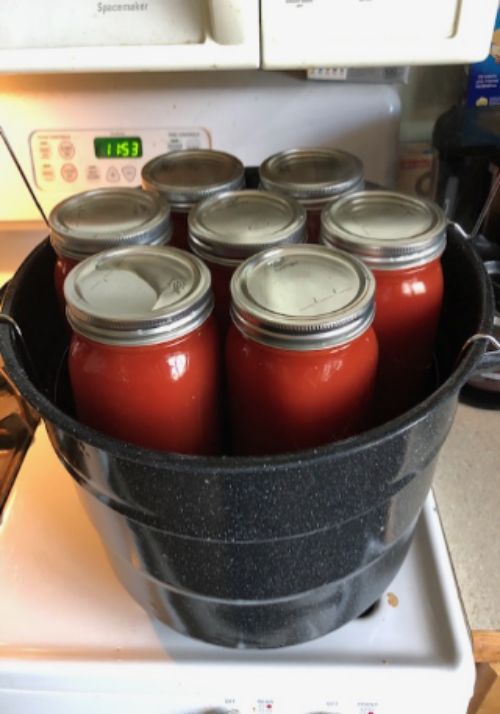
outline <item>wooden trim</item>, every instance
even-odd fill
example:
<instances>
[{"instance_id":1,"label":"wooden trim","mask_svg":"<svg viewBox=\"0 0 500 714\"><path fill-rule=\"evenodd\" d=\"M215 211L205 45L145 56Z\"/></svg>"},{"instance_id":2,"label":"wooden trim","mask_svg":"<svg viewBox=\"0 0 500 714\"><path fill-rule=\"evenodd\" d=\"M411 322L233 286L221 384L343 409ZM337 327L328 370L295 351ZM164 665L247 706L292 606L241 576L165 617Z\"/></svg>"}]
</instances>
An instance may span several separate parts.
<instances>
[{"instance_id":1,"label":"wooden trim","mask_svg":"<svg viewBox=\"0 0 500 714\"><path fill-rule=\"evenodd\" d=\"M487 631L476 630L472 632L473 647L475 660L477 663L484 662L489 663L496 662L500 662L500 631L487 630Z\"/></svg>"},{"instance_id":2,"label":"wooden trim","mask_svg":"<svg viewBox=\"0 0 500 714\"><path fill-rule=\"evenodd\" d=\"M466 714L497 714L500 710L500 664L491 664L481 663L476 666L476 681L474 694Z\"/></svg>"}]
</instances>

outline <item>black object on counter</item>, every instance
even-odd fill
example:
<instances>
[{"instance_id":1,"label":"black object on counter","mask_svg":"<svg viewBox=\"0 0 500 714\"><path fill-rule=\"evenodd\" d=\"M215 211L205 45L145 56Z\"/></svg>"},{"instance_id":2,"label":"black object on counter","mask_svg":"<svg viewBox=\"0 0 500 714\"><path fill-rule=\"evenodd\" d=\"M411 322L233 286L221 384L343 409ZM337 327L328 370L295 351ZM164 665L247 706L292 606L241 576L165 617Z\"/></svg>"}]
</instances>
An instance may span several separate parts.
<instances>
[{"instance_id":1,"label":"black object on counter","mask_svg":"<svg viewBox=\"0 0 500 714\"><path fill-rule=\"evenodd\" d=\"M490 332L493 314L491 290L480 261L466 241L451 235L443 260L445 279L445 303L436 356L441 377L439 386L427 399L397 419L357 437L316 449L270 457L197 457L149 451L109 438L75 421L67 401L63 409L55 404L53 396L68 336L58 313L52 278L54 256L47 240L25 260L7 288L3 309L18 322L40 377L36 387L10 327L0 324L0 348L8 374L31 405L43 416L55 450L77 483L88 511L102 538L119 579L146 610L182 632L202 640L233 647L278 647L317 638L358 616L380 597L396 574L408 550L420 512L430 487L437 457L452 423L460 388L479 365L485 344L476 342L459 358L461 347L472 334Z\"/></svg>"},{"instance_id":2,"label":"black object on counter","mask_svg":"<svg viewBox=\"0 0 500 714\"><path fill-rule=\"evenodd\" d=\"M500 169L500 107L452 107L437 120L434 131L433 141L439 155L436 197L451 219L459 224L468 234L474 233L470 242L483 261L496 296L494 336L500 338L500 315L498 304L500 265L500 191L497 186ZM473 377L460 393L461 400L478 407L500 408L500 369L492 366Z\"/></svg>"},{"instance_id":3,"label":"black object on counter","mask_svg":"<svg viewBox=\"0 0 500 714\"><path fill-rule=\"evenodd\" d=\"M437 119L433 134L433 144L438 154L438 165L436 199L450 218L459 223L467 233L471 231L484 205L497 171L500 171L500 107L452 107ZM483 235L476 243L476 247L483 260L500 259L500 194L498 194L487 215L482 230Z\"/></svg>"}]
</instances>

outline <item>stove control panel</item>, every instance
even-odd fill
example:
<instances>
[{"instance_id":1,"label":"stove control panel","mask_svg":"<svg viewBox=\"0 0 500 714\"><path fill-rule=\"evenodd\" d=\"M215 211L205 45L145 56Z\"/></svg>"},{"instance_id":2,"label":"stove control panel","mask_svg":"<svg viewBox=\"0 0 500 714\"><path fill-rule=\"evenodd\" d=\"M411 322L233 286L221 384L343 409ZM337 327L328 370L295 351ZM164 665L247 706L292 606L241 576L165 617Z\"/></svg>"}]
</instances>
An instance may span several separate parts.
<instances>
[{"instance_id":1,"label":"stove control panel","mask_svg":"<svg viewBox=\"0 0 500 714\"><path fill-rule=\"evenodd\" d=\"M282 699L262 699L252 700L240 698L234 700L234 706L216 706L196 711L187 712L182 714L309 714L383 714L379 700L361 699L356 699L346 694L342 699L329 700L324 703L322 708L308 710L300 706L298 702L294 705L291 701ZM393 710L384 707L384 714L392 714ZM414 709L408 709L412 714Z\"/></svg>"},{"instance_id":2,"label":"stove control panel","mask_svg":"<svg viewBox=\"0 0 500 714\"><path fill-rule=\"evenodd\" d=\"M287 704L278 702L269 710L273 714L382 714L382 710L378 701L356 701L350 698L346 698L341 702L335 702L330 708L322 710L307 711L296 706L295 708L288 703ZM240 709L229 709L215 707L209 708L199 711L179 712L179 714L260 714L264 711L258 703L248 703ZM393 710L384 708L384 714L388 712L392 714ZM413 714L413 709L407 710Z\"/></svg>"},{"instance_id":3,"label":"stove control panel","mask_svg":"<svg viewBox=\"0 0 500 714\"><path fill-rule=\"evenodd\" d=\"M70 194L102 186L136 186L140 184L142 166L152 158L160 154L179 149L200 148L211 148L210 133L203 127L172 127L159 129L132 128L128 129L67 130L36 130L30 136L30 149L35 181L38 188L50 192Z\"/></svg>"}]
</instances>

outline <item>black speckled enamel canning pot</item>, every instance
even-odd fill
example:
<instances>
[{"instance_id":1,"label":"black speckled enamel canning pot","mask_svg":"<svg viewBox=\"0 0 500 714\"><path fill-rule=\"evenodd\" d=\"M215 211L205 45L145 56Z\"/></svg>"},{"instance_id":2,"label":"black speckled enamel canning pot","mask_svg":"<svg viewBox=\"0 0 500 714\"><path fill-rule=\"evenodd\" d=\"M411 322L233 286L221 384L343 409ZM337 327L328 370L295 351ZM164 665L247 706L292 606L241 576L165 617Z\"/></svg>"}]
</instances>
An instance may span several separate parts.
<instances>
[{"instance_id":1,"label":"black speckled enamel canning pot","mask_svg":"<svg viewBox=\"0 0 500 714\"><path fill-rule=\"evenodd\" d=\"M316 449L269 458L197 457L148 451L114 440L78 423L72 414L59 371L67 340L52 287L53 252L46 240L23 263L6 290L3 310L20 324L37 376L33 374L9 325L0 325L0 348L10 378L44 419L54 448L78 485L80 495L107 548L108 554L121 581L146 610L179 630L197 638L232 647L278 647L319 637L357 616L376 601L398 571L409 546L420 510L430 487L437 456L453 421L459 390L481 361L485 345L475 342L457 362L462 345L471 335L490 331L492 323L492 295L483 267L468 244L451 235L443 261L446 282L444 311L436 357L441 379L438 387L423 402L399 418L357 437Z\"/></svg>"}]
</instances>

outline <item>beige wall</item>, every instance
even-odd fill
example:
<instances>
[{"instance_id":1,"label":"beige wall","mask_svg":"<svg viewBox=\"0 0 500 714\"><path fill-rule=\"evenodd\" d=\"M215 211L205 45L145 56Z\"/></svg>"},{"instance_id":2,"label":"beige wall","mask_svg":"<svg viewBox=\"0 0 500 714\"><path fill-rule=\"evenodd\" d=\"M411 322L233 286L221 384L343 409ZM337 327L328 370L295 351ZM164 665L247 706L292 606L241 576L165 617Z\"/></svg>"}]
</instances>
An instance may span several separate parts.
<instances>
[{"instance_id":1,"label":"beige wall","mask_svg":"<svg viewBox=\"0 0 500 714\"><path fill-rule=\"evenodd\" d=\"M400 90L402 105L401 141L430 141L435 120L445 111L453 105L461 102L464 95L464 90L466 83L465 69L463 65L449 66L411 67L408 85L402 86Z\"/></svg>"}]
</instances>

